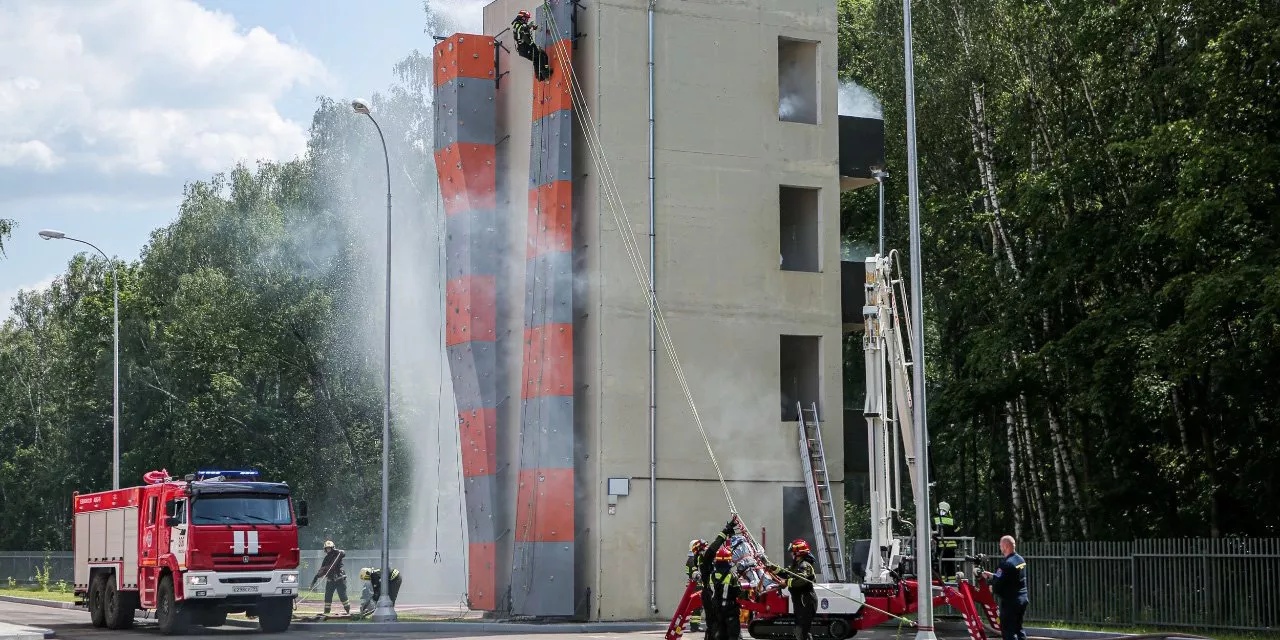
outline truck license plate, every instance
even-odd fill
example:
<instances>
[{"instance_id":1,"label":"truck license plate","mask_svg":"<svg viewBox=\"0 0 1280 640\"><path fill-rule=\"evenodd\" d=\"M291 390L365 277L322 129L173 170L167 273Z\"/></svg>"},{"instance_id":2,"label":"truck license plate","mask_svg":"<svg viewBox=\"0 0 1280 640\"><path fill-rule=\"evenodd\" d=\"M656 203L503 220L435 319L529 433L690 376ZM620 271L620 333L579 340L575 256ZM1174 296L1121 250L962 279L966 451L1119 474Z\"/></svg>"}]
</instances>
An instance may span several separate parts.
<instances>
[{"instance_id":1,"label":"truck license plate","mask_svg":"<svg viewBox=\"0 0 1280 640\"><path fill-rule=\"evenodd\" d=\"M233 593L255 593L259 590L257 586L235 586L231 589Z\"/></svg>"}]
</instances>

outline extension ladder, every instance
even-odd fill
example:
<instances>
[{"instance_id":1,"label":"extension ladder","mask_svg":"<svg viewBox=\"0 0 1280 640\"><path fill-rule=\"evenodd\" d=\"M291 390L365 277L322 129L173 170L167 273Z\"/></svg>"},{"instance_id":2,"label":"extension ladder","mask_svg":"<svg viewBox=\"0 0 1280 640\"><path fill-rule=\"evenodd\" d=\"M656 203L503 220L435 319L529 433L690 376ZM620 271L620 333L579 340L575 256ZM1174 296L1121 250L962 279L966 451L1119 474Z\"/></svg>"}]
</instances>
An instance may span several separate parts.
<instances>
[{"instance_id":1,"label":"extension ladder","mask_svg":"<svg viewBox=\"0 0 1280 640\"><path fill-rule=\"evenodd\" d=\"M802 468L808 496L815 540L815 550L818 561L818 572L829 582L845 582L845 570L842 538L833 502L818 413L815 401L808 410L798 403L799 415L799 440Z\"/></svg>"}]
</instances>

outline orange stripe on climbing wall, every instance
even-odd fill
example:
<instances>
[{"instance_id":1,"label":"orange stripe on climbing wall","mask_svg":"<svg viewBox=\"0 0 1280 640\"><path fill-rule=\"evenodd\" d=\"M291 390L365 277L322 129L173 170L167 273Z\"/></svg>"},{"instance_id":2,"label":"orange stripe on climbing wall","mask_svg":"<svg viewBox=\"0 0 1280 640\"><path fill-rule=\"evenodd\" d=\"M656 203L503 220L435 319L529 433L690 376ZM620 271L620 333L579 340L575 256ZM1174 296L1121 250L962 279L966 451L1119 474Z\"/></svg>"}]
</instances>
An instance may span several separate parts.
<instances>
[{"instance_id":1,"label":"orange stripe on climbing wall","mask_svg":"<svg viewBox=\"0 0 1280 640\"><path fill-rule=\"evenodd\" d=\"M490 36L456 33L433 47L433 66L434 86L439 86L459 77L466 78L486 78L492 80L495 76L494 39Z\"/></svg>"},{"instance_id":2,"label":"orange stripe on climbing wall","mask_svg":"<svg viewBox=\"0 0 1280 640\"><path fill-rule=\"evenodd\" d=\"M518 511L515 534L517 542L572 542L574 538L574 471L570 468L544 468L540 469L525 469L520 471L517 501Z\"/></svg>"},{"instance_id":3,"label":"orange stripe on climbing wall","mask_svg":"<svg viewBox=\"0 0 1280 640\"><path fill-rule=\"evenodd\" d=\"M434 153L445 211L447 215L469 210L494 209L496 201L495 191L496 183L495 147L490 144L455 143Z\"/></svg>"},{"instance_id":4,"label":"orange stripe on climbing wall","mask_svg":"<svg viewBox=\"0 0 1280 640\"><path fill-rule=\"evenodd\" d=\"M524 378L522 399L547 396L573 396L573 333L571 324L547 324L526 329L523 356L523 370Z\"/></svg>"},{"instance_id":5,"label":"orange stripe on climbing wall","mask_svg":"<svg viewBox=\"0 0 1280 640\"><path fill-rule=\"evenodd\" d=\"M468 556L468 568L469 580L468 591L469 607L474 610L496 610L496 587L496 555L495 544L491 542L475 543L469 543Z\"/></svg>"},{"instance_id":6,"label":"orange stripe on climbing wall","mask_svg":"<svg viewBox=\"0 0 1280 640\"><path fill-rule=\"evenodd\" d=\"M494 276L472 275L451 279L446 283L446 345L451 346L475 340L482 341L495 341L496 310L495 303L495 288L496 280Z\"/></svg>"},{"instance_id":7,"label":"orange stripe on climbing wall","mask_svg":"<svg viewBox=\"0 0 1280 640\"><path fill-rule=\"evenodd\" d=\"M572 243L572 181L560 180L530 190L529 194L527 244L527 257L532 258L545 253L560 251L571 251Z\"/></svg>"},{"instance_id":8,"label":"orange stripe on climbing wall","mask_svg":"<svg viewBox=\"0 0 1280 640\"><path fill-rule=\"evenodd\" d=\"M459 421L460 445L462 453L462 469L464 477L471 477L491 474L496 472L496 428L497 414L495 408L485 408L459 412Z\"/></svg>"}]
</instances>

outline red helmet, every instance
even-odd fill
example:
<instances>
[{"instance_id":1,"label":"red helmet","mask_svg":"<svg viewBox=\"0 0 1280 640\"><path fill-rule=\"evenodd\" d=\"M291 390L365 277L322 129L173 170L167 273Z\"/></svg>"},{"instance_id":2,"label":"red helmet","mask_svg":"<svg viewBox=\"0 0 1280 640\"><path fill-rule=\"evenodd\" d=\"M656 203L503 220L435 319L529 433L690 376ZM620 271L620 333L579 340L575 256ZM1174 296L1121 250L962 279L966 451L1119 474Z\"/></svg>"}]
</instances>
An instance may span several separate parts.
<instances>
[{"instance_id":1,"label":"red helmet","mask_svg":"<svg viewBox=\"0 0 1280 640\"><path fill-rule=\"evenodd\" d=\"M531 14L525 10L520 10L517 14L517 18L524 21L528 21L532 18Z\"/></svg>"},{"instance_id":2,"label":"red helmet","mask_svg":"<svg viewBox=\"0 0 1280 640\"><path fill-rule=\"evenodd\" d=\"M810 547L804 539L797 539L789 545L790 552L794 555L806 554L810 552Z\"/></svg>"},{"instance_id":3,"label":"red helmet","mask_svg":"<svg viewBox=\"0 0 1280 640\"><path fill-rule=\"evenodd\" d=\"M726 546L721 546L717 551L715 557L715 562L725 562L727 563L732 562L732 550Z\"/></svg>"}]
</instances>

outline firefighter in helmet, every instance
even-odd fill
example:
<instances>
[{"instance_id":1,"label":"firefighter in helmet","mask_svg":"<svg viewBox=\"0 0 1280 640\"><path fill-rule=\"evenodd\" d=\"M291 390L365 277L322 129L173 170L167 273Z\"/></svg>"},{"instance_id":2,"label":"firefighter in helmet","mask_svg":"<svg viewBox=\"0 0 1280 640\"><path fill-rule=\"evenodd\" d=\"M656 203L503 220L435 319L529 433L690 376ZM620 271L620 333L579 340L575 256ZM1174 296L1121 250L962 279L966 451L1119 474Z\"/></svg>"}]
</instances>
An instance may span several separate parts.
<instances>
[{"instance_id":1,"label":"firefighter in helmet","mask_svg":"<svg viewBox=\"0 0 1280 640\"><path fill-rule=\"evenodd\" d=\"M732 574L732 550L724 544L736 531L737 520L736 516L728 521L722 530L699 555L699 572L701 580L701 597L706 639L712 640L720 637L721 629L725 626L720 622L724 619L715 597L714 579L718 560L723 550L729 570ZM737 622L737 602L735 596L732 613L734 624L734 629L738 629Z\"/></svg>"},{"instance_id":2,"label":"firefighter in helmet","mask_svg":"<svg viewBox=\"0 0 1280 640\"><path fill-rule=\"evenodd\" d=\"M690 541L689 553L686 562L686 574L689 581L700 584L702 582L700 570L701 558L701 554L706 550L708 545L706 541L701 539L695 539ZM699 630L702 618L702 609L700 608L693 611L690 616L691 630L695 632Z\"/></svg>"},{"instance_id":3,"label":"firefighter in helmet","mask_svg":"<svg viewBox=\"0 0 1280 640\"><path fill-rule=\"evenodd\" d=\"M371 599L370 610L375 607L381 595L381 569L365 567L360 570L360 579L369 582L371 587ZM394 607L403 578L397 568L391 567L388 594L392 604ZM362 614L365 607L362 602Z\"/></svg>"},{"instance_id":4,"label":"firefighter in helmet","mask_svg":"<svg viewBox=\"0 0 1280 640\"><path fill-rule=\"evenodd\" d=\"M532 61L536 79L542 81L550 77L551 71L546 53L534 42L534 34L538 28L537 24L532 21L532 16L528 11L520 10L512 21L511 26L518 55Z\"/></svg>"},{"instance_id":5,"label":"firefighter in helmet","mask_svg":"<svg viewBox=\"0 0 1280 640\"><path fill-rule=\"evenodd\" d=\"M944 501L938 504L938 516L933 518L934 531L933 536L937 550L935 563L939 576L954 575L958 567L954 561L958 544L955 539L946 539L955 536L958 531L948 503Z\"/></svg>"},{"instance_id":6,"label":"firefighter in helmet","mask_svg":"<svg viewBox=\"0 0 1280 640\"><path fill-rule=\"evenodd\" d=\"M804 539L796 539L788 547L791 557L791 562L785 570L773 565L768 567L770 571L782 577L795 607L797 640L810 640L812 636L810 630L817 607L817 601L814 586L816 579L815 563L808 544Z\"/></svg>"},{"instance_id":7,"label":"firefighter in helmet","mask_svg":"<svg viewBox=\"0 0 1280 640\"><path fill-rule=\"evenodd\" d=\"M736 640L740 638L741 623L738 599L740 595L740 583L733 566L732 549L722 545L716 550L711 574L703 593L710 592L709 604L704 594L704 606L709 612L714 611L714 616L708 616L707 632L708 637L718 640Z\"/></svg>"},{"instance_id":8,"label":"firefighter in helmet","mask_svg":"<svg viewBox=\"0 0 1280 640\"><path fill-rule=\"evenodd\" d=\"M312 581L310 588L314 590L316 584L321 578L325 578L324 614L329 615L333 596L336 591L346 614L350 615L350 605L348 599L346 587L346 576L343 565L345 550L337 549L334 542L330 540L323 543L324 558L320 568Z\"/></svg>"}]
</instances>

